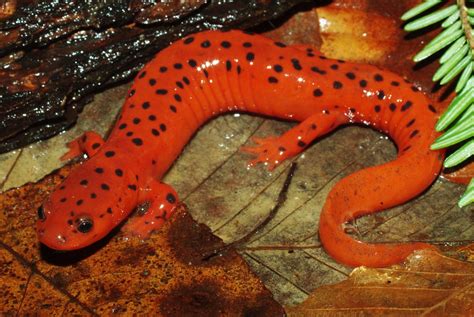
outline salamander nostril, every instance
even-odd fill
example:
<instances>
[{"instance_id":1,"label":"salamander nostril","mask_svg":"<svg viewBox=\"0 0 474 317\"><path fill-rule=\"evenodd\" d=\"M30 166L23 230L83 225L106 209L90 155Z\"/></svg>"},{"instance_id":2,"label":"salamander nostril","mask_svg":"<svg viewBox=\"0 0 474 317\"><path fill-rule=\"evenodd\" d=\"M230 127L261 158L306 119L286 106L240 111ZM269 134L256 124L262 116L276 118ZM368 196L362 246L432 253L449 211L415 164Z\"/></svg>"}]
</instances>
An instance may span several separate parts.
<instances>
[{"instance_id":1,"label":"salamander nostril","mask_svg":"<svg viewBox=\"0 0 474 317\"><path fill-rule=\"evenodd\" d=\"M82 218L78 218L80 219L76 220L76 226L78 231L82 233L86 233L90 231L91 230L93 226L93 222L90 218L84 217Z\"/></svg>"},{"instance_id":2,"label":"salamander nostril","mask_svg":"<svg viewBox=\"0 0 474 317\"><path fill-rule=\"evenodd\" d=\"M37 211L38 219L42 221L45 221L46 220L46 216L44 212L43 206L40 206Z\"/></svg>"}]
</instances>

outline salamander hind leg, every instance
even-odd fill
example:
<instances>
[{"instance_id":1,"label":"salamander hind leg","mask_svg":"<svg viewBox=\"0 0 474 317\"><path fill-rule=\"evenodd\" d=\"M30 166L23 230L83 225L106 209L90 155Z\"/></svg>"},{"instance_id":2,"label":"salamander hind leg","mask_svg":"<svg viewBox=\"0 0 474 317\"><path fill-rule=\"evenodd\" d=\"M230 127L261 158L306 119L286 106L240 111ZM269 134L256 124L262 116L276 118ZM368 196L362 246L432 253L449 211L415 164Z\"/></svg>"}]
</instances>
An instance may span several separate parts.
<instances>
[{"instance_id":1,"label":"salamander hind leg","mask_svg":"<svg viewBox=\"0 0 474 317\"><path fill-rule=\"evenodd\" d=\"M264 163L270 171L275 168L285 160L294 156L300 153L315 139L333 130L347 120L345 116L340 112L325 110L312 115L290 130L278 137L260 138L251 138L258 145L254 146L246 146L241 148L241 151L255 155L257 157L249 161L249 165L253 166L259 163Z\"/></svg>"},{"instance_id":2,"label":"salamander hind leg","mask_svg":"<svg viewBox=\"0 0 474 317\"><path fill-rule=\"evenodd\" d=\"M135 215L124 227L123 230L129 234L138 236L142 238L147 238L154 231L159 230L170 217L175 210L179 202L176 191L170 186L166 184L157 181L153 181L150 185L140 190L140 202L137 207Z\"/></svg>"},{"instance_id":3,"label":"salamander hind leg","mask_svg":"<svg viewBox=\"0 0 474 317\"><path fill-rule=\"evenodd\" d=\"M87 131L82 135L67 144L68 149L69 148L68 152L64 154L61 158L61 160L69 160L82 155L86 154L88 158L89 158L96 154L105 142L103 138L98 133L91 131Z\"/></svg>"}]
</instances>

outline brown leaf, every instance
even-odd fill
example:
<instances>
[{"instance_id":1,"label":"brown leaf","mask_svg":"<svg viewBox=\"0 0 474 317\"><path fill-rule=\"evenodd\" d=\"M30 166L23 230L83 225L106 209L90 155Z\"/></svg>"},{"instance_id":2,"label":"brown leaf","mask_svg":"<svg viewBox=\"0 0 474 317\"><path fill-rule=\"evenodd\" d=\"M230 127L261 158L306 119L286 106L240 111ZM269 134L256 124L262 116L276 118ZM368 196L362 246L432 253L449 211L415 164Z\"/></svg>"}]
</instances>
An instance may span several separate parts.
<instances>
[{"instance_id":1,"label":"brown leaf","mask_svg":"<svg viewBox=\"0 0 474 317\"><path fill-rule=\"evenodd\" d=\"M282 309L258 278L253 275L243 260L235 251L229 250L222 254L205 260L202 256L222 245L222 241L212 235L207 227L197 224L182 206L163 229L144 242L136 238L128 238L116 233L98 244L75 252L57 252L38 245L35 232L36 210L46 196L70 171L71 167L67 166L36 184L28 184L0 195L0 265L2 284L0 292L0 315L46 314L51 315L93 314L106 315L114 313L177 316L188 315L205 316L254 314L268 316L282 315Z\"/></svg>"},{"instance_id":2,"label":"brown leaf","mask_svg":"<svg viewBox=\"0 0 474 317\"><path fill-rule=\"evenodd\" d=\"M306 301L297 306L285 308L289 316L413 316L472 316L474 312L474 264L451 259L432 251L418 251L411 255L404 264L384 269L374 269L362 267L355 269L348 279L338 284L320 287L312 293Z\"/></svg>"}]
</instances>

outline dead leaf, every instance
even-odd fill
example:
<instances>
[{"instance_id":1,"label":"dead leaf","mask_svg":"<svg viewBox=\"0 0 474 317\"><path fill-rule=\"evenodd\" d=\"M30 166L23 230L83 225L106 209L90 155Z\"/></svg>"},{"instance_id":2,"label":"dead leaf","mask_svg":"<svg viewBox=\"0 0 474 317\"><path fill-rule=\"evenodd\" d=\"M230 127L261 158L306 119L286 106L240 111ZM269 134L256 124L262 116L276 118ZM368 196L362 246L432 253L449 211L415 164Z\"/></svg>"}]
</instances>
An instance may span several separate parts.
<instances>
[{"instance_id":1,"label":"dead leaf","mask_svg":"<svg viewBox=\"0 0 474 317\"><path fill-rule=\"evenodd\" d=\"M84 315L137 314L141 315L178 316L188 315L205 316L263 315L268 316L283 315L282 309L258 278L253 275L243 260L235 251L229 250L215 257L204 259L203 255L223 245L222 241L210 234L209 229L196 223L182 206L160 232L143 242L135 238L127 239L120 234L115 234L88 248L72 252L59 252L37 245L35 232L36 210L46 196L71 170L68 166L36 184L28 184L0 195L0 265L2 284L0 292L0 315L71 315L75 314Z\"/></svg>"},{"instance_id":2,"label":"dead leaf","mask_svg":"<svg viewBox=\"0 0 474 317\"><path fill-rule=\"evenodd\" d=\"M472 316L474 312L474 264L451 259L432 251L419 251L411 255L404 264L382 269L374 269L362 267L355 269L347 280L337 284L321 287L311 294L308 299L298 306L287 307L286 310L289 316L430 316Z\"/></svg>"}]
</instances>

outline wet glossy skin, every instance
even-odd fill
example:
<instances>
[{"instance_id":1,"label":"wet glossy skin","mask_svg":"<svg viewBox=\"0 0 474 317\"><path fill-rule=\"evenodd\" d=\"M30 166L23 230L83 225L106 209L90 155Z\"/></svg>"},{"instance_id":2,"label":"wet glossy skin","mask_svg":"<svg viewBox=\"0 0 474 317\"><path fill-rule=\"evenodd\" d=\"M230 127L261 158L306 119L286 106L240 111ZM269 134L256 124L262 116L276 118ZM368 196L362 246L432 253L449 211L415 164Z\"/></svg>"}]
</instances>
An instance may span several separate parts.
<instances>
[{"instance_id":1,"label":"wet glossy skin","mask_svg":"<svg viewBox=\"0 0 474 317\"><path fill-rule=\"evenodd\" d=\"M299 125L280 137L256 140L258 146L243 149L257 156L251 163L265 162L270 169L305 149L312 141L343 124L362 123L388 134L395 142L399 150L397 159L382 165L362 170L343 179L332 189L323 208L319 225L320 238L327 252L337 260L348 265L383 266L398 262L415 249L432 247L426 244L373 245L354 240L344 233L343 224L351 219L400 204L416 196L428 187L437 176L441 167L442 152L428 150L434 138L435 110L424 95L397 75L371 66L326 59L310 47L288 47L258 35L251 35L236 31L226 32L208 31L186 37L160 52L138 75L130 91L117 124L105 144L93 133L85 140L80 140L81 147L91 158L77 168L48 199L41 210L37 228L40 241L52 248L64 250L82 248L102 238L129 215L136 206L141 206L143 216L135 218L127 230L145 237L169 218L177 201L176 193L168 186L158 182L198 128L211 118L225 112L240 111L299 121Z\"/></svg>"}]
</instances>

